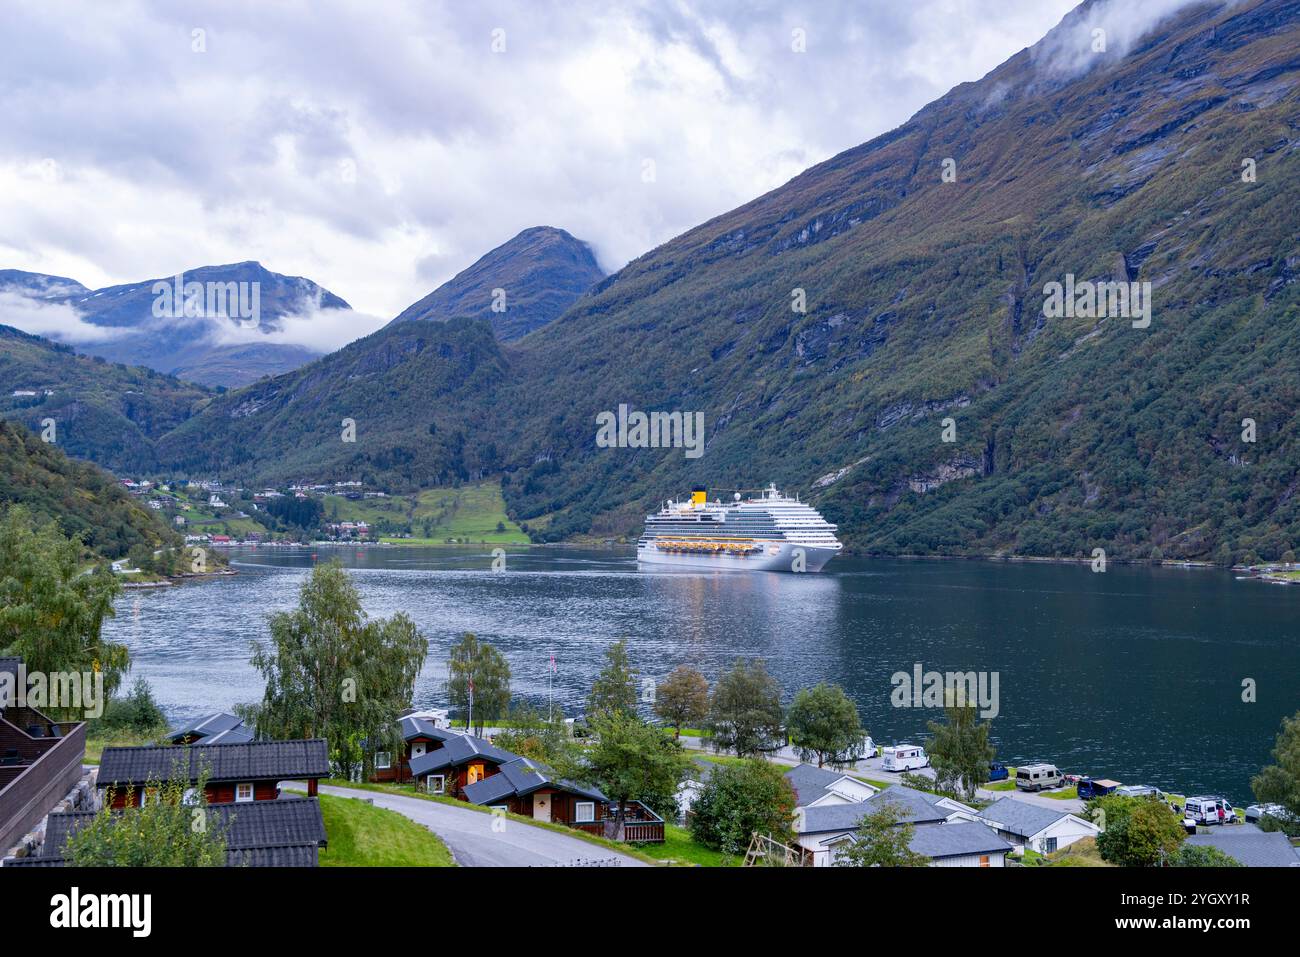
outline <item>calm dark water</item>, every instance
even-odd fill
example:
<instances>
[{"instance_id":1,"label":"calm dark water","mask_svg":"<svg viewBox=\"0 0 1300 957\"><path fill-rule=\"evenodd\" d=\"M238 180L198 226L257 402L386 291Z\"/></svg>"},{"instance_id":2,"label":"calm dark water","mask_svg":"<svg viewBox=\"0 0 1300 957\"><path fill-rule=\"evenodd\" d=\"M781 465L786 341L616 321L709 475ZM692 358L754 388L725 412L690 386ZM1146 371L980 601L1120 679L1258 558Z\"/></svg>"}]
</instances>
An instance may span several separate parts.
<instances>
[{"instance_id":1,"label":"calm dark water","mask_svg":"<svg viewBox=\"0 0 1300 957\"><path fill-rule=\"evenodd\" d=\"M626 636L634 663L648 676L661 676L683 661L713 678L737 656L763 656L788 695L823 679L841 684L854 699L872 736L885 743L921 736L932 713L890 706L891 675L921 662L925 669L999 672L1000 714L992 723L1000 759L1047 759L1068 770L1188 792L1222 792L1238 800L1249 798L1249 779L1268 758L1281 718L1300 710L1300 587L1240 581L1221 571L1113 567L1100 575L1081 565L835 560L822 575L639 573L631 550L534 549L511 553L506 573L491 572L488 549L402 548L233 551L239 577L124 595L107 633L131 646L135 672L148 678L169 716L178 719L260 698L262 682L247 662L250 641L267 636L266 614L294 605L298 586L315 559L339 558L351 570L370 615L407 611L431 641L430 656L417 687L416 705L441 705L447 648L458 635L470 630L500 647L510 660L517 696L545 702L548 655L556 654L555 701L574 715L610 642ZM1241 702L1244 678L1258 682L1258 703Z\"/></svg>"}]
</instances>

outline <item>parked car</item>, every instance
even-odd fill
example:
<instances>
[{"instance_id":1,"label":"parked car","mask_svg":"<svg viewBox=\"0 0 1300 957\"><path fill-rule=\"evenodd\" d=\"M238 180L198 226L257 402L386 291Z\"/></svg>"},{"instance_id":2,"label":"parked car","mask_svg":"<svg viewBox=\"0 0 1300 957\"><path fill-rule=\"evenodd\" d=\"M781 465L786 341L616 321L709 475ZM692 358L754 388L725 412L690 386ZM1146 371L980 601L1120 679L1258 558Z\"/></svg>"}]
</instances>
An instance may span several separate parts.
<instances>
[{"instance_id":1,"label":"parked car","mask_svg":"<svg viewBox=\"0 0 1300 957\"><path fill-rule=\"evenodd\" d=\"M1122 786L1119 782L1108 779L1093 779L1089 777L1083 777L1078 782L1076 786L1078 798L1085 799L1103 796L1114 792Z\"/></svg>"},{"instance_id":2,"label":"parked car","mask_svg":"<svg viewBox=\"0 0 1300 957\"><path fill-rule=\"evenodd\" d=\"M1057 788L1062 784L1063 778L1058 768L1052 764L1040 762L1023 766L1017 768L1016 779L1016 787L1021 790L1034 791Z\"/></svg>"},{"instance_id":3,"label":"parked car","mask_svg":"<svg viewBox=\"0 0 1300 957\"><path fill-rule=\"evenodd\" d=\"M995 762L989 765L988 782L993 782L1007 780L1009 777L1009 771L1005 764Z\"/></svg>"},{"instance_id":4,"label":"parked car","mask_svg":"<svg viewBox=\"0 0 1300 957\"><path fill-rule=\"evenodd\" d=\"M1227 799L1217 796L1197 796L1187 798L1185 809L1185 818L1194 822L1199 825L1212 825L1237 823L1236 813L1233 807Z\"/></svg>"},{"instance_id":5,"label":"parked car","mask_svg":"<svg viewBox=\"0 0 1300 957\"><path fill-rule=\"evenodd\" d=\"M907 744L882 748L882 769L887 771L898 772L908 771L928 766L929 760L923 748Z\"/></svg>"},{"instance_id":6,"label":"parked car","mask_svg":"<svg viewBox=\"0 0 1300 957\"><path fill-rule=\"evenodd\" d=\"M1267 804L1255 804L1248 806L1245 810L1245 820L1249 823L1258 823L1263 817L1271 817L1286 823L1294 823L1297 817L1280 804L1269 803Z\"/></svg>"}]
</instances>

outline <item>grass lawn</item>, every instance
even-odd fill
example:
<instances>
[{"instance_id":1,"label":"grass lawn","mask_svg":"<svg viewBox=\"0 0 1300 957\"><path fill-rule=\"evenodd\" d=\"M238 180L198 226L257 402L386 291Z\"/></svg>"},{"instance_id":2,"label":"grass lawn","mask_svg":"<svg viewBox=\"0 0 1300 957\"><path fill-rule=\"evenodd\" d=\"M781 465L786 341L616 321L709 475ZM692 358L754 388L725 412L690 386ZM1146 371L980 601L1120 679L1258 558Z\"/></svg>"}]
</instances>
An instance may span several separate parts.
<instances>
[{"instance_id":1,"label":"grass lawn","mask_svg":"<svg viewBox=\"0 0 1300 957\"><path fill-rule=\"evenodd\" d=\"M732 857L697 843L687 829L670 824L665 824L665 843L638 845L638 849L656 860L710 867L740 866L743 862L743 857Z\"/></svg>"},{"instance_id":2,"label":"grass lawn","mask_svg":"<svg viewBox=\"0 0 1300 957\"><path fill-rule=\"evenodd\" d=\"M97 732L93 725L88 731L86 742L85 755L83 763L96 765L100 763L103 748L113 746L137 746L157 743L157 736L146 736L124 732L117 733ZM161 729L157 734L161 735L165 729Z\"/></svg>"},{"instance_id":3,"label":"grass lawn","mask_svg":"<svg viewBox=\"0 0 1300 957\"><path fill-rule=\"evenodd\" d=\"M1067 847L1048 856L1049 866L1068 867L1108 867L1113 866L1102 860L1096 846L1095 838L1082 838Z\"/></svg>"},{"instance_id":4,"label":"grass lawn","mask_svg":"<svg viewBox=\"0 0 1300 957\"><path fill-rule=\"evenodd\" d=\"M349 798L320 795L319 800L328 838L328 847L320 853L319 865L339 867L455 866L451 853L437 836L424 827L397 813Z\"/></svg>"},{"instance_id":5,"label":"grass lawn","mask_svg":"<svg viewBox=\"0 0 1300 957\"><path fill-rule=\"evenodd\" d=\"M491 810L486 807L472 804L446 796L430 795L415 789L414 785L366 782L351 782L343 780L331 779L322 782L323 784L347 788L382 792L445 804L480 813L491 814ZM643 851L643 845L631 845L612 841L556 823L540 822L528 817L508 813L506 818L531 826L544 828L642 860L647 863L660 864L660 860Z\"/></svg>"}]
</instances>

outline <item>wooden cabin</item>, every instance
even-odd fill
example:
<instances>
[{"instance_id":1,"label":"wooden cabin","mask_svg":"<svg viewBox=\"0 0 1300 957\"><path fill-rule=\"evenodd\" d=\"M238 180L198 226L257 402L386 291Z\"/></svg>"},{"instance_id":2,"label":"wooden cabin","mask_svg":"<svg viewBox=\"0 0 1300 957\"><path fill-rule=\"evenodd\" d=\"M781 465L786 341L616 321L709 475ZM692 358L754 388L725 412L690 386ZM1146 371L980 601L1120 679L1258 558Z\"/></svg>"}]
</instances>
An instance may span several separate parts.
<instances>
[{"instance_id":1,"label":"wooden cabin","mask_svg":"<svg viewBox=\"0 0 1300 957\"><path fill-rule=\"evenodd\" d=\"M371 781L404 783L413 780L411 761L437 749L448 739L461 736L461 733L441 726L417 713L399 718L399 723L403 746L401 754L396 756L387 751L375 751Z\"/></svg>"},{"instance_id":2,"label":"wooden cabin","mask_svg":"<svg viewBox=\"0 0 1300 957\"><path fill-rule=\"evenodd\" d=\"M417 787L430 793L465 799L465 788L497 774L502 765L519 760L519 756L491 744L485 740L468 734L458 734L453 732L439 747L411 759L409 771Z\"/></svg>"},{"instance_id":3,"label":"wooden cabin","mask_svg":"<svg viewBox=\"0 0 1300 957\"><path fill-rule=\"evenodd\" d=\"M180 777L194 784L207 772L206 794L209 804L240 803L273 800L280 796L279 781L306 781L308 796L316 796L319 778L329 777L330 767L326 742L322 739L310 739L181 746L108 747L102 753L98 784L113 808L141 806L149 800L149 787Z\"/></svg>"}]
</instances>

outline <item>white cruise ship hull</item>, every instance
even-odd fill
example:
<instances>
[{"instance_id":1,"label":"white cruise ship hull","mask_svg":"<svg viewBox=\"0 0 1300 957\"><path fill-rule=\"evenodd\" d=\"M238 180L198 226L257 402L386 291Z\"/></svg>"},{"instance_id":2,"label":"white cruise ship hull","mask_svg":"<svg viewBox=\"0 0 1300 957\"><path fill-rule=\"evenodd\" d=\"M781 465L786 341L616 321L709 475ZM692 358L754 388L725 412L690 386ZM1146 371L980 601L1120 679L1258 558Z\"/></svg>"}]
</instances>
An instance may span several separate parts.
<instances>
[{"instance_id":1,"label":"white cruise ship hull","mask_svg":"<svg viewBox=\"0 0 1300 957\"><path fill-rule=\"evenodd\" d=\"M797 551L802 553L802 569L806 572L818 572L839 552L838 548L819 547L787 541L759 542L760 550L751 554L701 553L661 549L653 541L638 543L637 556L638 562L643 564L685 568L700 568L730 571L763 571L792 572L796 570Z\"/></svg>"}]
</instances>

